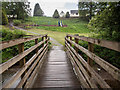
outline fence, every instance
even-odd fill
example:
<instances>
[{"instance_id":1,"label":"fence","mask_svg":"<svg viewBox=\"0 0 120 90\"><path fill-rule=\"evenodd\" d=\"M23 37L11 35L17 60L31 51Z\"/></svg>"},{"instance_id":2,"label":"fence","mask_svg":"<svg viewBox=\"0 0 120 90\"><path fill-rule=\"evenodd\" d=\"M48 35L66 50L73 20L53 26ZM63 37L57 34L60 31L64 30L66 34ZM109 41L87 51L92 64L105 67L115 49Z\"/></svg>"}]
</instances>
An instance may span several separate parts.
<instances>
[{"instance_id":1,"label":"fence","mask_svg":"<svg viewBox=\"0 0 120 90\"><path fill-rule=\"evenodd\" d=\"M94 64L92 63L94 62L100 66L115 79L115 80L120 81L120 70L107 62L98 56L93 53L94 49L93 45L95 44L100 46L104 47L120 52L120 43L118 42L114 42L110 41L102 40L86 37L75 35L67 35L65 38L65 45L67 49L67 53L72 63L73 67L74 67L78 77L83 87L88 88L96 88L100 87L101 88L110 88L110 85L96 72L93 68ZM86 41L88 42L88 51L87 49L83 47L78 44L79 40ZM78 52L78 50L80 50L88 56L88 58L86 62L85 60ZM74 45L74 49L73 47Z\"/></svg>"},{"instance_id":2,"label":"fence","mask_svg":"<svg viewBox=\"0 0 120 90\"><path fill-rule=\"evenodd\" d=\"M1 88L11 88L11 87L20 77L20 82L18 84L16 88L29 88L31 85L38 69L39 68L42 66L44 56L45 56L48 50L48 46L49 38L47 35L42 35L38 36L35 36L24 38L13 40L2 42L0 44L1 45L3 46L0 48L0 50L11 47L17 45L18 45L18 48L19 54L12 58L7 61L7 62L0 64L0 69L1 67L0 74L1 74L17 63L20 62L20 68L10 79L3 83L3 87ZM24 51L24 43L32 40L35 40L35 45ZM35 50L35 54L27 61L25 60L25 56L26 56L32 52L33 51ZM39 42L38 38L41 38L41 41ZM41 46L41 48L40 49L37 47Z\"/></svg>"}]
</instances>

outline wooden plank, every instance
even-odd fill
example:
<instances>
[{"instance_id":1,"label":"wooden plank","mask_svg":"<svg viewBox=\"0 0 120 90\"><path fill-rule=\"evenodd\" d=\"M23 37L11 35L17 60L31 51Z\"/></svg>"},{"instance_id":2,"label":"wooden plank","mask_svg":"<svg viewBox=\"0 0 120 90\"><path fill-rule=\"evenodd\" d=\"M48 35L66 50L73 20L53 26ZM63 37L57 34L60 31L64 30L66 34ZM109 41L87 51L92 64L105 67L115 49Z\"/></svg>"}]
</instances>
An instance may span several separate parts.
<instances>
[{"instance_id":1,"label":"wooden plank","mask_svg":"<svg viewBox=\"0 0 120 90\"><path fill-rule=\"evenodd\" d=\"M58 46L53 46L49 53L48 54L48 55L45 62L40 70L38 70L38 73L34 84L32 88L53 87L80 87L81 85L79 81L76 77L73 71L73 69L70 62L69 61L64 50L63 51L62 47Z\"/></svg>"},{"instance_id":2,"label":"wooden plank","mask_svg":"<svg viewBox=\"0 0 120 90\"><path fill-rule=\"evenodd\" d=\"M87 62L78 54L77 53L72 47L68 47L72 50L72 53L73 51L76 56L81 62L84 66L84 67L88 68L87 69L95 79L101 87L102 88L110 88L110 87L98 74L91 68L89 64L87 64Z\"/></svg>"},{"instance_id":3,"label":"wooden plank","mask_svg":"<svg viewBox=\"0 0 120 90\"><path fill-rule=\"evenodd\" d=\"M32 63L34 60L44 48L42 48L38 51L40 52L36 54L22 67L22 68L8 80L7 81L3 86L2 88L10 88L11 85L19 78L20 78L20 77L24 72ZM35 61L38 62L41 57L40 55L39 58ZM37 64L37 63L36 62L36 64Z\"/></svg>"},{"instance_id":4,"label":"wooden plank","mask_svg":"<svg viewBox=\"0 0 120 90\"><path fill-rule=\"evenodd\" d=\"M3 70L0 70L0 75L2 73L13 65L19 61L24 57L34 50L39 46L45 42L47 40L43 41L42 41L36 45L33 46L27 50L22 53L21 53L10 59L6 62L0 65L0 68Z\"/></svg>"},{"instance_id":5,"label":"wooden plank","mask_svg":"<svg viewBox=\"0 0 120 90\"><path fill-rule=\"evenodd\" d=\"M41 36L41 35L37 36L25 38L22 38L13 40L0 42L0 46L3 46L1 47L0 48L0 50L10 47L23 43L28 41L37 39L38 38L44 37L46 35Z\"/></svg>"},{"instance_id":6,"label":"wooden plank","mask_svg":"<svg viewBox=\"0 0 120 90\"><path fill-rule=\"evenodd\" d=\"M46 56L48 46L42 53L43 57L40 59L39 63L35 69L30 77L27 81L27 84L26 82L25 88L31 88L33 86L31 84L33 83L31 83L34 78L36 74L38 69L41 68L43 61L45 54Z\"/></svg>"},{"instance_id":7,"label":"wooden plank","mask_svg":"<svg viewBox=\"0 0 120 90\"><path fill-rule=\"evenodd\" d=\"M68 52L67 54L69 57L74 66L76 72L80 82L84 88L90 88L84 77L80 71L79 70L72 57Z\"/></svg>"},{"instance_id":8,"label":"wooden plank","mask_svg":"<svg viewBox=\"0 0 120 90\"><path fill-rule=\"evenodd\" d=\"M94 82L91 82L90 79L91 77L89 75L80 62L75 56L72 51L68 48L68 46L66 46L74 59L80 70L81 70L85 77L91 88L97 88L97 87ZM70 47L71 46L69 46L69 47Z\"/></svg>"},{"instance_id":9,"label":"wooden plank","mask_svg":"<svg viewBox=\"0 0 120 90\"><path fill-rule=\"evenodd\" d=\"M97 45L111 49L116 51L120 52L120 42L111 41L105 40L96 39L92 38L86 37L81 36L79 37L72 35L67 35L75 38L76 38L80 40L86 41Z\"/></svg>"},{"instance_id":10,"label":"wooden plank","mask_svg":"<svg viewBox=\"0 0 120 90\"><path fill-rule=\"evenodd\" d=\"M69 40L70 39L65 39L67 40L73 44L79 49L83 52L93 60L98 64L109 73L116 79L120 81L120 70L107 62L93 53L89 51L83 47L79 45L74 42Z\"/></svg>"}]
</instances>

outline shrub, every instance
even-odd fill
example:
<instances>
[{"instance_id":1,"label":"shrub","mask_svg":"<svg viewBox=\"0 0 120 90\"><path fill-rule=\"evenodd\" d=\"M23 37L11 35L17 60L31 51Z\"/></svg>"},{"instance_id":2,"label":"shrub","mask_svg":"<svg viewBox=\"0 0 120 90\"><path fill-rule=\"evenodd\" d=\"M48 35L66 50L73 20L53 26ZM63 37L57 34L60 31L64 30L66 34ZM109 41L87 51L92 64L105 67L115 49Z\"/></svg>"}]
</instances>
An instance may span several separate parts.
<instances>
[{"instance_id":1,"label":"shrub","mask_svg":"<svg viewBox=\"0 0 120 90\"><path fill-rule=\"evenodd\" d=\"M65 17L68 18L70 18L70 16L69 12L67 12Z\"/></svg>"},{"instance_id":2,"label":"shrub","mask_svg":"<svg viewBox=\"0 0 120 90\"><path fill-rule=\"evenodd\" d=\"M22 23L21 22L20 20L13 20L14 25L16 25L16 26Z\"/></svg>"},{"instance_id":3,"label":"shrub","mask_svg":"<svg viewBox=\"0 0 120 90\"><path fill-rule=\"evenodd\" d=\"M59 12L56 10L58 9L56 9L53 15L53 18L59 18L60 16L59 17Z\"/></svg>"},{"instance_id":4,"label":"shrub","mask_svg":"<svg viewBox=\"0 0 120 90\"><path fill-rule=\"evenodd\" d=\"M1 33L2 35L2 41L6 41L14 39L23 37L26 33L20 30L17 30L11 31L8 29L2 29Z\"/></svg>"},{"instance_id":5,"label":"shrub","mask_svg":"<svg viewBox=\"0 0 120 90\"><path fill-rule=\"evenodd\" d=\"M7 25L8 23L8 19L5 12L3 8L2 9L2 25Z\"/></svg>"}]
</instances>

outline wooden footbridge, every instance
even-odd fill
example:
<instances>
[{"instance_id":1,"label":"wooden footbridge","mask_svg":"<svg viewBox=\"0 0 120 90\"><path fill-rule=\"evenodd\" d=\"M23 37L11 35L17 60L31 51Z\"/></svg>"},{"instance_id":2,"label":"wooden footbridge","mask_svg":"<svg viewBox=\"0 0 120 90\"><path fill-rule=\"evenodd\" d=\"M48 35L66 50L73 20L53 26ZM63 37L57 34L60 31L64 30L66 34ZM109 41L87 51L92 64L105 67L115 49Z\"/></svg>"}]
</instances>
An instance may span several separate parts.
<instances>
[{"instance_id":1,"label":"wooden footbridge","mask_svg":"<svg viewBox=\"0 0 120 90\"><path fill-rule=\"evenodd\" d=\"M19 62L20 69L11 77L6 81L2 83L2 88L12 88L13 83L17 83L16 84L15 88L53 88L57 87L62 88L60 87L79 88L113 88L112 84L116 83L120 84L120 70L107 62L93 53L93 46L94 44L114 50L120 52L120 43L118 42L113 42L109 41L101 40L85 37L83 37L75 35L67 35L65 38L65 48L61 46L53 46L51 49L49 46L50 38L46 35L42 35L38 36L35 36L13 40L2 42L0 43L2 46L0 49L2 50L13 46L18 45L18 48L19 54L7 61L7 62L0 64L0 74L2 74L7 71L13 66L17 63ZM30 48L26 50L24 50L24 43L30 41L35 39L35 45ZM78 44L80 40L88 42L88 49L86 49ZM86 60L79 54L79 50L86 54L89 58ZM25 59L29 54L34 51L34 55L28 60ZM98 71L93 67L96 65L102 68ZM107 78L103 77L100 73L107 75ZM18 81L18 82L15 81L19 80Z\"/></svg>"}]
</instances>

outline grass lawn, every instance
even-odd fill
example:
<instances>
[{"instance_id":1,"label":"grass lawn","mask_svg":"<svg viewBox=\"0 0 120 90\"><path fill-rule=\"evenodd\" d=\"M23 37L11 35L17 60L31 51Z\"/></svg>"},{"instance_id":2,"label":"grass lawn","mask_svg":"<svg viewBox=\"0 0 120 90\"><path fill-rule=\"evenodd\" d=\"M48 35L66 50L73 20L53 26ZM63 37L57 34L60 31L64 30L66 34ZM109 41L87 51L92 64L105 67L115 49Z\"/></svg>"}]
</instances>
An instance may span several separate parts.
<instances>
[{"instance_id":1,"label":"grass lawn","mask_svg":"<svg viewBox=\"0 0 120 90\"><path fill-rule=\"evenodd\" d=\"M41 25L58 25L58 22L59 20L63 22L64 25L67 25L67 27L61 27L47 26L40 26L36 27L30 26L26 26L26 28L31 28L44 30L51 31L65 32L68 33L89 33L90 31L87 27L88 22L80 20L79 18L67 18L69 19L63 18L57 19L49 17L30 17L25 20L25 23L21 24L23 25L30 25L34 24Z\"/></svg>"},{"instance_id":2,"label":"grass lawn","mask_svg":"<svg viewBox=\"0 0 120 90\"><path fill-rule=\"evenodd\" d=\"M64 40L66 39L64 39L67 33L68 34L78 34L84 36L88 36L90 35L90 31L87 27L88 22L80 20L79 18L68 18L70 19L63 18L57 19L49 17L30 17L25 20L25 23L21 24L23 25L29 25L33 24L42 25L58 25L58 22L59 20L63 22L64 25L67 25L67 27L62 27L46 26L40 26L36 27L30 26L26 26L26 28L29 28L27 30L37 33L42 34L47 34L51 37L58 41L60 43L64 45ZM28 34L30 34L29 32Z\"/></svg>"},{"instance_id":3,"label":"grass lawn","mask_svg":"<svg viewBox=\"0 0 120 90\"><path fill-rule=\"evenodd\" d=\"M91 34L89 33L68 33L62 32L50 31L37 29L29 29L29 31L30 31L41 34L49 34L47 35L53 38L63 45L64 45L65 39L66 34L74 34L72 35L77 34L78 34L82 36L89 36ZM30 34L29 32L28 34Z\"/></svg>"}]
</instances>

